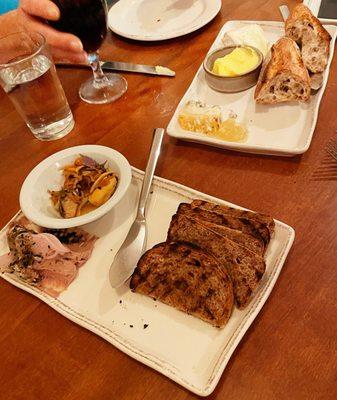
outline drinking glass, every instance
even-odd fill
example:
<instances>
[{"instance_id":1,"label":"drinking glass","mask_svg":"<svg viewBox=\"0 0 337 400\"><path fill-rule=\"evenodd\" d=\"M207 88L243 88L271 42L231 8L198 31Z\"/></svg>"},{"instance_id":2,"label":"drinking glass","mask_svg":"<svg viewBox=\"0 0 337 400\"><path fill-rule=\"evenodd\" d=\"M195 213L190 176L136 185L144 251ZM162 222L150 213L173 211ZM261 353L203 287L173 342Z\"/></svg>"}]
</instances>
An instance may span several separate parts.
<instances>
[{"instance_id":1,"label":"drinking glass","mask_svg":"<svg viewBox=\"0 0 337 400\"><path fill-rule=\"evenodd\" d=\"M127 81L121 76L114 73L103 74L99 59L98 50L107 35L107 6L105 0L51 0L59 7L61 15L59 21L49 21L49 24L58 30L71 33L79 37L82 42L84 49L88 54L88 60L93 72L93 77L82 84L79 91L80 98L88 103L97 104L103 104L113 102L123 95L127 89Z\"/></svg>"},{"instance_id":2,"label":"drinking glass","mask_svg":"<svg viewBox=\"0 0 337 400\"><path fill-rule=\"evenodd\" d=\"M44 140L54 140L63 137L71 131L74 125L74 119L59 79L44 37L40 33L30 32L19 32L0 38L0 83L17 110L37 139Z\"/></svg>"}]
</instances>

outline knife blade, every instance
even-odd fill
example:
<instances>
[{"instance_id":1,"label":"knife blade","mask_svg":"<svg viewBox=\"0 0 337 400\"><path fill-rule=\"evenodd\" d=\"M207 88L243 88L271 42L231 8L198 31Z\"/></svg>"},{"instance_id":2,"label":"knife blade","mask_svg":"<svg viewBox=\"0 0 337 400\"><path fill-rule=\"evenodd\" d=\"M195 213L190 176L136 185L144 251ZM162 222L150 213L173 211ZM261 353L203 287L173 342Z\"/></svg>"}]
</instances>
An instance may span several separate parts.
<instances>
[{"instance_id":1,"label":"knife blade","mask_svg":"<svg viewBox=\"0 0 337 400\"><path fill-rule=\"evenodd\" d=\"M103 70L108 70L128 72L147 74L162 76L175 77L175 72L167 67L161 66L155 66L136 64L123 62L111 61L100 61L100 64ZM56 65L62 67L90 68L90 64L78 64L62 62L57 62Z\"/></svg>"},{"instance_id":2,"label":"knife blade","mask_svg":"<svg viewBox=\"0 0 337 400\"><path fill-rule=\"evenodd\" d=\"M290 14L290 11L287 5L280 5L279 8L279 10L284 21L285 21L289 18Z\"/></svg>"},{"instance_id":3,"label":"knife blade","mask_svg":"<svg viewBox=\"0 0 337 400\"><path fill-rule=\"evenodd\" d=\"M161 128L155 129L151 148L148 161L145 172L138 205L137 215L121 247L117 253L111 266L110 265L109 276L110 283L113 288L117 288L123 284L132 274L140 258L146 249L147 239L147 227L145 215L145 211L148 197L150 193L151 186L156 166L159 157L162 141L164 136L165 130Z\"/></svg>"}]
</instances>

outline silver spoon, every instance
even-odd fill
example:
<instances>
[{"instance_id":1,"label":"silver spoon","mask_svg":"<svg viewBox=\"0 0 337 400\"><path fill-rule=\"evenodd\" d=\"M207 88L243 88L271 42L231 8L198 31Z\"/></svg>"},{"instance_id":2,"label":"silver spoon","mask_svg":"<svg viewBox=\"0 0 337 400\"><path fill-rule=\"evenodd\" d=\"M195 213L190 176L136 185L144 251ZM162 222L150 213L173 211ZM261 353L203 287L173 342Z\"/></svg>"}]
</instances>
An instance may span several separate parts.
<instances>
[{"instance_id":1,"label":"silver spoon","mask_svg":"<svg viewBox=\"0 0 337 400\"><path fill-rule=\"evenodd\" d=\"M160 152L161 146L165 131L162 127L155 129L151 148L140 195L137 214L136 218L132 225L126 238L116 255L114 260L110 268L109 275L110 283L113 288L117 288L123 284L132 274L137 264L139 259L145 251L147 242L147 228L145 216L145 209L158 159Z\"/></svg>"}]
</instances>

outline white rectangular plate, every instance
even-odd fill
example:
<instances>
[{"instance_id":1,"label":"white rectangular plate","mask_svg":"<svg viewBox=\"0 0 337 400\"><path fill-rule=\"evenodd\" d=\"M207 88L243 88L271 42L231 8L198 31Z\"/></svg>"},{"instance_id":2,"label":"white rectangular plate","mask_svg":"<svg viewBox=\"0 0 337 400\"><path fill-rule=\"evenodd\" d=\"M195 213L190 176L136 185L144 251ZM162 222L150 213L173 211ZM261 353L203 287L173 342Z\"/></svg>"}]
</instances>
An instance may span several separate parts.
<instances>
[{"instance_id":1,"label":"white rectangular plate","mask_svg":"<svg viewBox=\"0 0 337 400\"><path fill-rule=\"evenodd\" d=\"M150 298L131 292L127 284L117 290L111 288L108 279L108 271L115 254L122 243L134 218L138 195L143 176L141 171L133 169L133 181L126 197L112 212L98 221L84 227L101 238L96 243L91 259L79 270L78 278L56 300L39 290L16 279L10 274L1 275L5 280L39 298L67 318L100 336L130 356L160 372L193 392L203 396L209 395L215 388L234 350L266 301L278 277L294 239L294 229L276 220L275 236L270 243L266 256L266 271L258 288L249 306L243 312L235 309L229 322L224 329L218 329L198 319L183 313ZM161 241L165 241L169 223L179 204L197 198L237 207L237 206L169 181L155 177L153 187L153 192L150 198L147 214L149 233L147 248L150 248ZM5 227L0 233L0 254L7 252L6 232ZM144 323L149 325L144 330Z\"/></svg>"},{"instance_id":2,"label":"white rectangular plate","mask_svg":"<svg viewBox=\"0 0 337 400\"><path fill-rule=\"evenodd\" d=\"M332 37L330 49L330 55L328 65L324 75L323 86L316 94L312 95L308 103L287 103L272 105L257 105L254 99L255 87L239 93L222 93L215 91L208 86L205 80L204 71L201 65L194 79L179 104L168 126L167 130L169 135L179 139L206 144L217 147L244 152L288 156L304 153L309 148L316 123L320 103L327 83L331 61L333 56L337 30L337 26L325 26ZM225 119L229 111L233 111L238 117L238 121L244 123L248 130L248 140L243 143L231 142L209 137L207 135L183 130L179 125L178 118L180 111L189 100L199 100L210 105L219 105ZM273 44L284 35L284 23L280 22L245 21L230 21L223 26L212 46L210 51L223 47L222 38L227 31L254 23L260 24L269 43Z\"/></svg>"},{"instance_id":3,"label":"white rectangular plate","mask_svg":"<svg viewBox=\"0 0 337 400\"><path fill-rule=\"evenodd\" d=\"M316 18L318 14L320 9L321 4L321 0L304 0L303 3L305 5L310 9L314 16L315 14ZM325 24L337 25L337 19L321 18L319 18L322 23Z\"/></svg>"}]
</instances>

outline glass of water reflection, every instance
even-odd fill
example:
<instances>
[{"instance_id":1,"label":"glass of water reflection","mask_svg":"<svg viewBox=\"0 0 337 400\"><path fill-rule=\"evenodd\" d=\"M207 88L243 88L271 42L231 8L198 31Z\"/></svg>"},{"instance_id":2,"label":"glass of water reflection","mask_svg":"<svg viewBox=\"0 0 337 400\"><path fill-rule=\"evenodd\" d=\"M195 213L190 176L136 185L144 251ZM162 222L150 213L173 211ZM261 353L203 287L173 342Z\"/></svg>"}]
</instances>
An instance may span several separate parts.
<instances>
[{"instance_id":1,"label":"glass of water reflection","mask_svg":"<svg viewBox=\"0 0 337 400\"><path fill-rule=\"evenodd\" d=\"M43 140L54 140L63 137L71 131L74 125L74 120L63 89L60 82L47 45L45 39L41 34L34 32L20 32L0 38L0 83L18 111L36 138Z\"/></svg>"}]
</instances>

